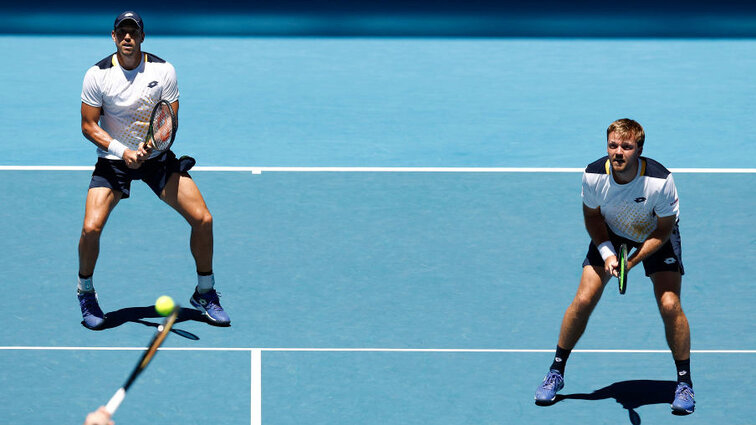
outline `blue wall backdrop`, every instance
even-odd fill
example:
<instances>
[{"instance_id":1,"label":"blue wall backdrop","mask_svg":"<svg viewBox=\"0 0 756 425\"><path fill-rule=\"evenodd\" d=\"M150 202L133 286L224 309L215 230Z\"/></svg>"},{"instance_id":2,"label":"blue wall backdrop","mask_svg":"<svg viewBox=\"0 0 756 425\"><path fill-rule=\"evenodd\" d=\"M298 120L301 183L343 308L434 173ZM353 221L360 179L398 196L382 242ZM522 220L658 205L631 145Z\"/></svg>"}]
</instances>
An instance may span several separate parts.
<instances>
[{"instance_id":1,"label":"blue wall backdrop","mask_svg":"<svg viewBox=\"0 0 756 425\"><path fill-rule=\"evenodd\" d=\"M63 2L44 0L13 5L0 4L0 34L97 34L109 31L113 18L125 8L138 10L149 23L160 23L147 28L150 34L179 35L346 36L360 35L375 36L479 36L568 37L756 37L756 2L730 1L657 1L645 0L632 2L602 1L569 1L547 0L518 2L426 0L388 1L265 0L255 2L168 0L161 3L140 0L114 5L97 1Z\"/></svg>"}]
</instances>

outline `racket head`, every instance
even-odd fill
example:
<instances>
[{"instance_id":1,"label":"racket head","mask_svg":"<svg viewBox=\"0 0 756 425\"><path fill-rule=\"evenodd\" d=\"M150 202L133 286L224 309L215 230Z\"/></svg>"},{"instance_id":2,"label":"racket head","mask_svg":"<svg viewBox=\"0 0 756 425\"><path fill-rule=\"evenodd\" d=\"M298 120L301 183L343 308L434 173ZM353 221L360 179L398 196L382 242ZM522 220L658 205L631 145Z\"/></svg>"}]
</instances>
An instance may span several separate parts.
<instances>
[{"instance_id":1,"label":"racket head","mask_svg":"<svg viewBox=\"0 0 756 425\"><path fill-rule=\"evenodd\" d=\"M619 294L625 294L627 287L627 274L628 270L627 265L627 255L628 257L627 249L627 245L623 243L620 247L619 251L619 260L618 258L619 266L618 280L619 282Z\"/></svg>"},{"instance_id":2,"label":"racket head","mask_svg":"<svg viewBox=\"0 0 756 425\"><path fill-rule=\"evenodd\" d=\"M147 150L154 151L163 152L168 150L174 141L177 128L177 122L174 110L169 102L165 100L160 100L154 107L150 116L149 128L145 144Z\"/></svg>"}]
</instances>

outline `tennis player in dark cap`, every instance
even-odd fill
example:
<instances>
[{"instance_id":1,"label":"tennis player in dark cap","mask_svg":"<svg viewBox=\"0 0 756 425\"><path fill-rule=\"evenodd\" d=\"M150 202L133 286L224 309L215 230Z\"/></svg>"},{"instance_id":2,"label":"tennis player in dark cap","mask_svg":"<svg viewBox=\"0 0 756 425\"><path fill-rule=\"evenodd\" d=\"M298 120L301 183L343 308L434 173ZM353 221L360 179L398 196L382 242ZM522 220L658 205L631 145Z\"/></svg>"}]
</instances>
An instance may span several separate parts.
<instances>
[{"instance_id":1,"label":"tennis player in dark cap","mask_svg":"<svg viewBox=\"0 0 756 425\"><path fill-rule=\"evenodd\" d=\"M179 96L175 69L170 63L153 54L141 51L141 46L145 38L145 28L141 17L135 11L125 11L116 17L111 35L117 50L88 69L84 78L81 96L81 128L84 136L96 146L98 158L91 180L86 200L84 221L79 244L78 296L84 326L93 329L103 328L105 321L94 287L93 276L99 252L100 236L110 214L119 201L130 197L130 187L133 180L143 180L157 196L184 217L191 226L190 249L196 264L197 284L189 302L205 314L211 323L225 325L230 323L229 316L220 305L219 296L214 288L213 259L213 219L197 186L188 173L196 161L189 157L177 158L172 151L149 152L143 148L149 125L149 117L154 106L160 100L168 100L178 118ZM133 234L134 244L123 249L144 250L157 248L138 245L142 240L138 234ZM131 232L143 227L141 223L134 223L134 227L120 231ZM122 270L127 274L134 265L121 263Z\"/></svg>"}]
</instances>

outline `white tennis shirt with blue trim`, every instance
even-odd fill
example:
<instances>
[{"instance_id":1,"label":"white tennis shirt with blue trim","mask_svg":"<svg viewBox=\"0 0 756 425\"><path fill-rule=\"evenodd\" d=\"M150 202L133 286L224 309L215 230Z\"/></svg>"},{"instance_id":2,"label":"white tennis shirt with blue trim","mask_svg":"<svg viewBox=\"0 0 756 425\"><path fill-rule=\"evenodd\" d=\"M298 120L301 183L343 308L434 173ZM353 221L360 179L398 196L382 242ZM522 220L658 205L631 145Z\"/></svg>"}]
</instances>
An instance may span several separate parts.
<instances>
[{"instance_id":1,"label":"white tennis shirt with blue trim","mask_svg":"<svg viewBox=\"0 0 756 425\"><path fill-rule=\"evenodd\" d=\"M84 78L81 99L85 104L95 107L101 107L103 112L100 118L99 125L113 138L119 141L132 150L136 150L140 142L145 140L149 126L149 118L155 104L160 100L167 100L170 104L178 100L179 94L175 69L170 63L154 55L143 52L142 61L139 66L132 70L122 69L115 54L106 57L87 70ZM120 159L106 151L98 148L97 153L99 157L111 159ZM151 156L159 155L158 151Z\"/></svg>"},{"instance_id":2,"label":"white tennis shirt with blue trim","mask_svg":"<svg viewBox=\"0 0 756 425\"><path fill-rule=\"evenodd\" d=\"M608 157L603 157L587 166L583 174L582 187L583 203L588 207L594 209L599 207L607 225L616 235L641 243L657 228L657 217L679 216L679 202L676 187L671 172L654 160L643 157L639 158L638 173L632 181L626 184L617 184L612 175L611 164Z\"/></svg>"}]
</instances>

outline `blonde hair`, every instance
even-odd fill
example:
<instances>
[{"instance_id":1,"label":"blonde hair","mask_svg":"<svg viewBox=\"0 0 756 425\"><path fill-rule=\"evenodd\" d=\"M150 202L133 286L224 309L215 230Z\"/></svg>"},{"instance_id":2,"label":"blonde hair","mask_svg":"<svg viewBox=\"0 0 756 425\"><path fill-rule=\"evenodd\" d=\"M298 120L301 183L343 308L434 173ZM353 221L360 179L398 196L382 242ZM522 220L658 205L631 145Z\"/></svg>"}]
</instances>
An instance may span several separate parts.
<instances>
[{"instance_id":1,"label":"blonde hair","mask_svg":"<svg viewBox=\"0 0 756 425\"><path fill-rule=\"evenodd\" d=\"M645 133L642 126L637 122L631 119L625 118L612 122L607 129L607 141L611 133L616 133L619 138L624 139L628 137L632 137L639 148L642 148L645 138Z\"/></svg>"}]
</instances>

